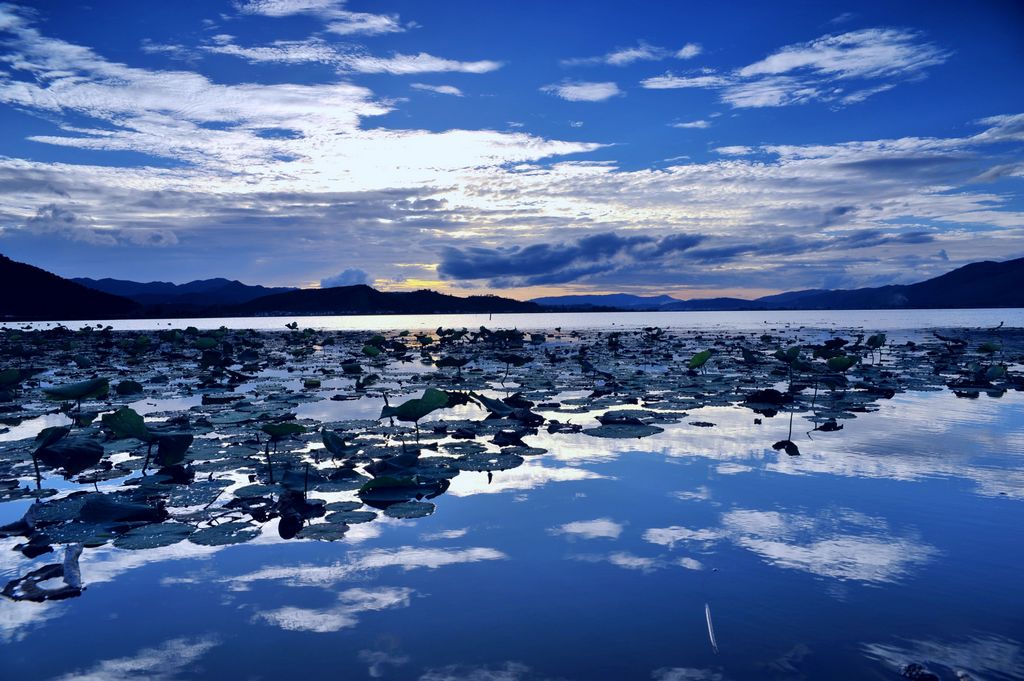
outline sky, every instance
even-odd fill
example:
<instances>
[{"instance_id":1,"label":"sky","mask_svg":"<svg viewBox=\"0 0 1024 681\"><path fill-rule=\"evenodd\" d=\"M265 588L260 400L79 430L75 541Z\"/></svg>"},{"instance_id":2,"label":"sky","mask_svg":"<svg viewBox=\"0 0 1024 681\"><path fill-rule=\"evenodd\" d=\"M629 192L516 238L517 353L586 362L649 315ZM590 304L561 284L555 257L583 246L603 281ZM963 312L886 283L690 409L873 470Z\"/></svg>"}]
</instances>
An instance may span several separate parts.
<instances>
[{"instance_id":1,"label":"sky","mask_svg":"<svg viewBox=\"0 0 1024 681\"><path fill-rule=\"evenodd\" d=\"M913 283L973 261L1024 257L1024 2L722 2L466 1L252 0L185 2L51 0L0 5L0 253L63 275L179 282L221 276L264 285L312 287L366 283L385 290L434 289L458 294L490 293L523 299L542 295L622 292L682 297L757 296L788 290Z\"/></svg>"}]
</instances>

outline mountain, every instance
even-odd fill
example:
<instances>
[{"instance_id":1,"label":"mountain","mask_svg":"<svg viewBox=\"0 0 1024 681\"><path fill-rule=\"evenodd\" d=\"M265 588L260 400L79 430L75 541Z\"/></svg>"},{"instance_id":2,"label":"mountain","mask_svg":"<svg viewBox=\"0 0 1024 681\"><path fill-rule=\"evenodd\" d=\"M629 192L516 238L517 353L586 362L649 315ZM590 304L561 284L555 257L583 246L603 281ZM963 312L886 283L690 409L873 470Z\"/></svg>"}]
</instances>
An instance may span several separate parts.
<instances>
[{"instance_id":1,"label":"mountain","mask_svg":"<svg viewBox=\"0 0 1024 681\"><path fill-rule=\"evenodd\" d=\"M296 290L292 288L272 288L256 285L247 285L235 280L220 278L192 281L181 285L168 282L151 282L145 283L107 278L96 280L88 278L75 278L75 282L96 290L128 298L144 305L167 305L175 307L193 306L198 307L242 304L260 297Z\"/></svg>"},{"instance_id":2,"label":"mountain","mask_svg":"<svg viewBox=\"0 0 1024 681\"><path fill-rule=\"evenodd\" d=\"M539 312L542 308L534 303L493 296L480 296L458 297L425 290L410 292L382 292L365 285L356 285L321 289L303 289L264 297L242 304L228 307L221 311L225 314L238 315L308 314L326 315L339 314L374 314L479 313L502 312L506 313Z\"/></svg>"},{"instance_id":3,"label":"mountain","mask_svg":"<svg viewBox=\"0 0 1024 681\"><path fill-rule=\"evenodd\" d=\"M1001 262L987 261L968 264L938 277L910 285L896 285L848 290L826 290L814 289L789 292L753 299L723 298L680 300L664 296L646 298L624 294L614 294L607 296L563 296L535 299L549 307L580 307L580 299L615 299L621 297L634 301L656 301L669 298L669 302L648 307L644 302L628 305L605 303L607 307L626 310L666 311L727 310L895 309L1024 307L1024 257Z\"/></svg>"},{"instance_id":4,"label":"mountain","mask_svg":"<svg viewBox=\"0 0 1024 681\"><path fill-rule=\"evenodd\" d=\"M628 294L606 294L604 295L571 295L535 298L530 301L543 306L584 308L600 307L622 309L641 309L645 310L658 309L666 305L679 302L680 300L667 295L645 297Z\"/></svg>"},{"instance_id":5,"label":"mountain","mask_svg":"<svg viewBox=\"0 0 1024 681\"><path fill-rule=\"evenodd\" d=\"M30 265L14 261L0 254L0 319L37 320L67 320L115 318L127 316L140 307L137 303L126 298L94 290Z\"/></svg>"}]
</instances>

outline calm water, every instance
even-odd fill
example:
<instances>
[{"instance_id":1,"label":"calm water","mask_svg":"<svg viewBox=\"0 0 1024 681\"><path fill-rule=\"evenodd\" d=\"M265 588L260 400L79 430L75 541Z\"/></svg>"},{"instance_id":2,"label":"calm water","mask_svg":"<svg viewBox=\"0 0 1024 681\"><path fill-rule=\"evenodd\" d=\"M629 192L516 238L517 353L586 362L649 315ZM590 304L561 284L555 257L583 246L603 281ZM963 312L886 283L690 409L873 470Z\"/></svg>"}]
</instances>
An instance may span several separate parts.
<instances>
[{"instance_id":1,"label":"calm water","mask_svg":"<svg viewBox=\"0 0 1024 681\"><path fill-rule=\"evenodd\" d=\"M356 524L341 542L282 541L272 521L253 542L235 546L202 546L186 541L163 548L129 552L108 545L87 551L80 564L86 591L78 599L40 603L0 601L0 677L14 679L89 678L231 679L360 678L489 681L576 679L734 680L741 679L897 679L903 665L920 662L944 679L1024 679L1024 392L962 400L946 391L902 393L849 421L840 433L802 434L813 426L796 417L802 457L789 457L768 445L787 434L783 417L761 419L740 407L704 407L642 441L541 433L528 442L550 450L513 470L458 475L430 517ZM680 325L742 328L747 324L867 325L875 328L1022 325L1021 310L858 313L566 315L557 324ZM436 327L437 318L299 318L303 325L337 328ZM302 404L300 418L373 418L381 404L364 402ZM0 576L4 582L24 572L26 560L0 539ZM0 524L20 518L29 502L0 504ZM496 317L490 325L542 326L548 319ZM205 326L251 325L253 320L211 320ZM284 320L254 320L275 329ZM458 325L489 323L464 316Z\"/></svg>"},{"instance_id":2,"label":"calm water","mask_svg":"<svg viewBox=\"0 0 1024 681\"><path fill-rule=\"evenodd\" d=\"M281 330L287 323L296 322L303 328L334 330L386 330L476 327L483 325L493 328L546 329L558 327L569 329L640 328L651 326L681 329L752 329L775 326L804 326L817 328L860 327L896 330L961 327L992 327L1004 322L1007 327L1024 327L1024 308L1003 308L999 309L918 310L695 312L554 313L530 314L389 315L196 318L192 319L98 320L30 323L0 323L0 328L44 328L62 323L73 329L90 324L110 325L116 330L153 330L194 326L200 329L215 329L222 326L233 329Z\"/></svg>"}]
</instances>

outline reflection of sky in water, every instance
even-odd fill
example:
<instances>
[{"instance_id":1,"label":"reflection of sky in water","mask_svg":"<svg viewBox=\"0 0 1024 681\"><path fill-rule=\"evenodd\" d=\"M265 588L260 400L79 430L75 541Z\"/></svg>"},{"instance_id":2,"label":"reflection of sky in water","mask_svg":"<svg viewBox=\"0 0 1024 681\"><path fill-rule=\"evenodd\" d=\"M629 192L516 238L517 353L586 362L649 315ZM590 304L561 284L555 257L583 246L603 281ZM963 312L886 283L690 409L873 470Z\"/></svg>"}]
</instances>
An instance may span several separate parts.
<instances>
[{"instance_id":1,"label":"reflection of sky in water","mask_svg":"<svg viewBox=\"0 0 1024 681\"><path fill-rule=\"evenodd\" d=\"M1024 397L1019 393L967 401L939 392L902 394L845 423L842 433L805 433L809 425L798 416L793 431L803 456L790 458L770 448L789 428L785 415L755 423L750 409L705 407L650 439L620 441L542 432L525 440L550 451L506 472L459 474L431 517L356 524L340 542L282 542L272 522L255 541L236 547L201 547L188 542L134 553L109 546L86 550L80 563L87 590L81 599L40 604L0 601L0 641L6 678L74 678L293 678L299 664L304 674L329 678L460 679L746 679L895 677L898 667L916 661L951 679L958 669L983 680L1021 677L1022 589L1016 567L1024 556L1018 534L1024 520ZM312 417L329 419L375 417L381 404L366 401L300 404ZM11 549L17 540L0 540L0 573L5 580L53 560L52 555L29 561ZM719 654L708 643L705 603L713 614ZM593 426L589 414L556 416ZM699 420L717 424L710 429L688 425Z\"/></svg>"}]
</instances>

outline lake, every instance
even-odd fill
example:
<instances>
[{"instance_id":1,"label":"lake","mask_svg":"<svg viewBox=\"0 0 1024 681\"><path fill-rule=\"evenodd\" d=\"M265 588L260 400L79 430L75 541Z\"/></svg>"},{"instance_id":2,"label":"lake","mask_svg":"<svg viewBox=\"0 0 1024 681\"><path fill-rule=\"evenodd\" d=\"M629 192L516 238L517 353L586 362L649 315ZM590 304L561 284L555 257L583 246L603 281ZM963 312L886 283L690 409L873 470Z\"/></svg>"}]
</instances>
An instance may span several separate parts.
<instances>
[{"instance_id":1,"label":"lake","mask_svg":"<svg viewBox=\"0 0 1024 681\"><path fill-rule=\"evenodd\" d=\"M310 677L439 681L841 679L1024 679L1024 417L1024 310L685 313L219 319L110 322L116 333L1 333L6 366L37 364L42 371L23 381L14 402L22 408L0 433L0 481L8 480L0 525L36 517L36 530L0 539L0 584L14 583L79 547L82 590L66 599L0 599L0 649L5 679L256 679ZM142 392L85 398L80 409L108 414L125 405L144 417L153 434L186 428L195 438L184 465L157 471L139 440L100 430L100 418L68 435L103 443L105 464L64 476L49 469L36 489L31 453L39 430L72 422L42 390L95 376L139 381ZM371 336L368 331L480 327L551 330L541 338ZM448 404L415 423L377 419L382 410L435 386L448 391ZM84 513L100 497L145 505L165 513L157 522ZM298 537L283 539L288 490L305 497ZM392 497L366 483L370 477L411 480L421 491ZM190 336L167 331L188 327L274 330ZM54 550L35 557L16 549L32 537ZM303 431L272 436L267 424L301 424ZM292 320L317 331L276 333ZM339 433L347 450L324 439L321 430ZM442 357L465 359L463 366L437 366ZM712 348L705 365L692 361L703 348ZM865 337L885 331L880 345ZM57 577L42 587L65 588Z\"/></svg>"},{"instance_id":2,"label":"lake","mask_svg":"<svg viewBox=\"0 0 1024 681\"><path fill-rule=\"evenodd\" d=\"M996 309L804 311L558 313L504 314L451 314L249 317L34 322L0 322L0 328L45 328L61 323L71 328L98 324L118 330L154 330L192 326L202 329L228 328L233 329L279 330L289 323L322 330L380 331L408 329L434 329L440 326L477 328L482 325L497 328L548 329L559 327L570 329L637 328L648 326L682 329L751 329L774 326L804 326L817 328L866 327L890 330L966 327L992 327L1002 322L1011 327L1024 327L1024 308L994 308Z\"/></svg>"}]
</instances>

